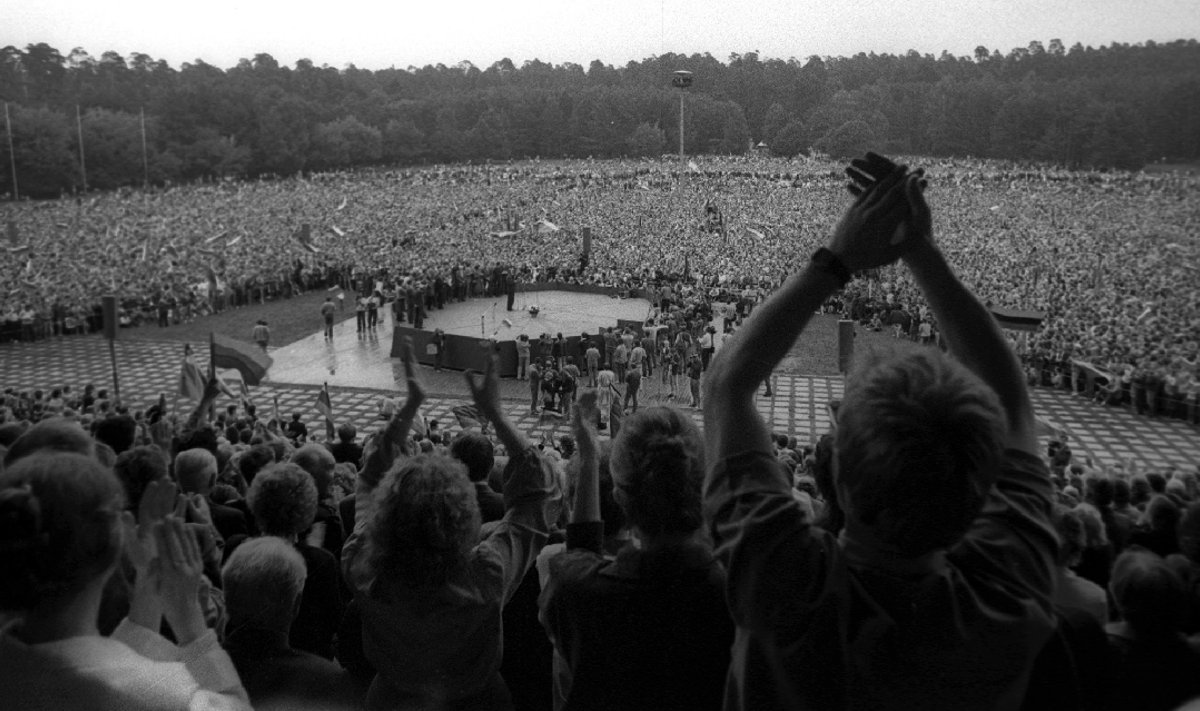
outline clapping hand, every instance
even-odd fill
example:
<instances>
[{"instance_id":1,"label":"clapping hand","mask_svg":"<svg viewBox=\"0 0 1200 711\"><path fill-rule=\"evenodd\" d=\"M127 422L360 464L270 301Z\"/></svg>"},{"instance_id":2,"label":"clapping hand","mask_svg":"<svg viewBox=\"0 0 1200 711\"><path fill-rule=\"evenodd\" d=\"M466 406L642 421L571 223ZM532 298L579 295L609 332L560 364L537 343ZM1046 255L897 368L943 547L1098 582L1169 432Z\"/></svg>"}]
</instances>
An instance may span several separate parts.
<instances>
[{"instance_id":1,"label":"clapping hand","mask_svg":"<svg viewBox=\"0 0 1200 711\"><path fill-rule=\"evenodd\" d=\"M163 614L181 646L188 644L203 634L207 629L199 600L199 594L204 581L202 552L195 536L178 516L170 515L154 527L154 536L158 551L159 591L162 600Z\"/></svg>"},{"instance_id":2,"label":"clapping hand","mask_svg":"<svg viewBox=\"0 0 1200 711\"><path fill-rule=\"evenodd\" d=\"M595 424L598 416L597 401L598 397L595 389L587 389L581 393L573 408L572 429L581 454L585 456L594 452L596 444Z\"/></svg>"},{"instance_id":3,"label":"clapping hand","mask_svg":"<svg viewBox=\"0 0 1200 711\"><path fill-rule=\"evenodd\" d=\"M488 353L487 362L482 378L477 378L477 374L471 371L465 372L465 378L475 404L481 414L492 421L500 411L500 403L498 379L496 372L496 358L494 354Z\"/></svg>"},{"instance_id":4,"label":"clapping hand","mask_svg":"<svg viewBox=\"0 0 1200 711\"><path fill-rule=\"evenodd\" d=\"M852 273L892 263L915 244L911 238L914 232L929 234L929 212L921 192L921 171L909 175L906 166L896 166L886 159L870 153L867 159L858 159L847 172L861 182L852 191L859 190L856 198L837 226L829 248L837 255ZM871 170L882 175L877 180Z\"/></svg>"},{"instance_id":5,"label":"clapping hand","mask_svg":"<svg viewBox=\"0 0 1200 711\"><path fill-rule=\"evenodd\" d=\"M411 405L414 409L424 402L427 395L423 384L418 376L417 363L411 338L405 336L401 348L401 356L404 370L407 393L406 407Z\"/></svg>"}]
</instances>

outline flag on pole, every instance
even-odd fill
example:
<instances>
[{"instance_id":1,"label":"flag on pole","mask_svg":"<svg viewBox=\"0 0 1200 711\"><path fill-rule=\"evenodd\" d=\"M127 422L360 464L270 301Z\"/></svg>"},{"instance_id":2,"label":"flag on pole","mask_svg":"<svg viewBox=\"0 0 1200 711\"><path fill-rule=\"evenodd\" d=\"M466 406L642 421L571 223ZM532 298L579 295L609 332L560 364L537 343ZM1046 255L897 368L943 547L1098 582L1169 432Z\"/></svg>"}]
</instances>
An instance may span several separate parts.
<instances>
[{"instance_id":1,"label":"flag on pole","mask_svg":"<svg viewBox=\"0 0 1200 711\"><path fill-rule=\"evenodd\" d=\"M325 420L327 437L331 442L334 437L334 424L332 404L328 389L327 381L323 386L318 396L316 404L316 408L323 416Z\"/></svg>"},{"instance_id":2,"label":"flag on pole","mask_svg":"<svg viewBox=\"0 0 1200 711\"><path fill-rule=\"evenodd\" d=\"M205 387L205 380L203 372L193 359L190 345L185 343L184 354L179 379L179 396L198 402L202 400Z\"/></svg>"},{"instance_id":3,"label":"flag on pole","mask_svg":"<svg viewBox=\"0 0 1200 711\"><path fill-rule=\"evenodd\" d=\"M227 337L221 334L212 333L211 338L212 362L214 367L237 369L246 385L257 386L266 375L269 368L274 360L255 345Z\"/></svg>"}]
</instances>

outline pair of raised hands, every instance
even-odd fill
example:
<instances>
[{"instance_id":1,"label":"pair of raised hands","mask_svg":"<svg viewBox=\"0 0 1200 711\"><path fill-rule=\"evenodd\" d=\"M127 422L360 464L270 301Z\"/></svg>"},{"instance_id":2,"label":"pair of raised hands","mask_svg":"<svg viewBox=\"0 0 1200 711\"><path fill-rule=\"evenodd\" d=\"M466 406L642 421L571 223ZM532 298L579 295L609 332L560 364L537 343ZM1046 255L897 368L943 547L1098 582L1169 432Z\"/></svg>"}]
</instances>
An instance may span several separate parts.
<instances>
[{"instance_id":1,"label":"pair of raised hands","mask_svg":"<svg viewBox=\"0 0 1200 711\"><path fill-rule=\"evenodd\" d=\"M890 264L917 245L920 240L930 240L932 236L931 213L922 193L926 185L922 168L909 172L907 168L875 153L867 153L865 157L854 159L845 171L851 180L848 189L856 197L835 230L829 249L836 254L851 273Z\"/></svg>"},{"instance_id":2,"label":"pair of raised hands","mask_svg":"<svg viewBox=\"0 0 1200 711\"><path fill-rule=\"evenodd\" d=\"M207 519L207 505L178 492L175 483L168 481L154 481L148 485L140 501L137 516L127 511L122 514L126 557L136 570L136 579L130 614L132 621L157 632L161 619L165 618L180 644L184 645L200 636L207 629L200 601L200 594L207 582L203 575L204 564L200 544L185 522L188 515Z\"/></svg>"}]
</instances>

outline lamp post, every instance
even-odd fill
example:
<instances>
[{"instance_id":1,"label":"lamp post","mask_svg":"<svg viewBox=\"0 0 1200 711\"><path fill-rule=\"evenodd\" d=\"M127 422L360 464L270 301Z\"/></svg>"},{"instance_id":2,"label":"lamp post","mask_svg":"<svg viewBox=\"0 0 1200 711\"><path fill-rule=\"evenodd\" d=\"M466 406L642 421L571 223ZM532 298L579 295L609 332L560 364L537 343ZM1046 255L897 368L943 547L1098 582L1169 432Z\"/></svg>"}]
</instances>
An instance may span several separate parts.
<instances>
[{"instance_id":1,"label":"lamp post","mask_svg":"<svg viewBox=\"0 0 1200 711\"><path fill-rule=\"evenodd\" d=\"M685 160L684 143L684 90L691 86L693 81L693 77L692 72L684 70L678 70L673 72L672 85L680 90L679 119L679 156L681 163Z\"/></svg>"}]
</instances>

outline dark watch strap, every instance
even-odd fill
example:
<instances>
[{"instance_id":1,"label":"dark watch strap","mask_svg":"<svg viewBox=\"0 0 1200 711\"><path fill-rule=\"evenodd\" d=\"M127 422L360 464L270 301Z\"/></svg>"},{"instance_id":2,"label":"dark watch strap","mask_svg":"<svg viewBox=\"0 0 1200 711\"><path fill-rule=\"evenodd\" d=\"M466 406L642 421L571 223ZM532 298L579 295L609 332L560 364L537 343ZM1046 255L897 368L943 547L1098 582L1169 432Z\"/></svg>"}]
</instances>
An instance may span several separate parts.
<instances>
[{"instance_id":1,"label":"dark watch strap","mask_svg":"<svg viewBox=\"0 0 1200 711\"><path fill-rule=\"evenodd\" d=\"M841 286L845 286L851 280L851 273L842 261L831 251L825 247L821 247L812 255L812 262L821 270L833 276L839 280Z\"/></svg>"}]
</instances>

